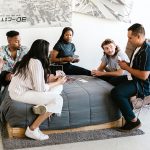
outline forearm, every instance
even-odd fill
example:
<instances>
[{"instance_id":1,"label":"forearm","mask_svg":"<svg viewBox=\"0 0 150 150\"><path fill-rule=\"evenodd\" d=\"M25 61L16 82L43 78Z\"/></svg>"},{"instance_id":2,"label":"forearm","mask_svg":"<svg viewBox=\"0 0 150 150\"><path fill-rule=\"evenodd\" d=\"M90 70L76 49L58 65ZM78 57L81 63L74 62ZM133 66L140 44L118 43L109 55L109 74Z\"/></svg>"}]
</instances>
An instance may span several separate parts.
<instances>
[{"instance_id":1,"label":"forearm","mask_svg":"<svg viewBox=\"0 0 150 150\"><path fill-rule=\"evenodd\" d=\"M119 71L106 72L103 73L103 76L117 76L115 77L123 75L124 71L125 70L117 70Z\"/></svg>"},{"instance_id":2,"label":"forearm","mask_svg":"<svg viewBox=\"0 0 150 150\"><path fill-rule=\"evenodd\" d=\"M104 70L100 68L100 65L97 69L97 71L102 71Z\"/></svg>"},{"instance_id":3,"label":"forearm","mask_svg":"<svg viewBox=\"0 0 150 150\"><path fill-rule=\"evenodd\" d=\"M135 69L132 68L128 66L126 70L134 76L142 80L146 80L147 79L149 75L149 71L142 71Z\"/></svg>"},{"instance_id":4,"label":"forearm","mask_svg":"<svg viewBox=\"0 0 150 150\"><path fill-rule=\"evenodd\" d=\"M60 58L55 58L51 59L51 62L55 62L54 63L56 62L58 63L67 62L71 62L72 61L72 57L64 57Z\"/></svg>"},{"instance_id":5,"label":"forearm","mask_svg":"<svg viewBox=\"0 0 150 150\"><path fill-rule=\"evenodd\" d=\"M52 82L48 83L49 87L49 89L50 89L59 85L61 85L65 83L67 79L66 80L66 76L58 78L56 82Z\"/></svg>"},{"instance_id":6,"label":"forearm","mask_svg":"<svg viewBox=\"0 0 150 150\"><path fill-rule=\"evenodd\" d=\"M50 82L48 83L49 87L49 89L50 89L59 85L60 85L60 83L56 81L57 82Z\"/></svg>"}]
</instances>

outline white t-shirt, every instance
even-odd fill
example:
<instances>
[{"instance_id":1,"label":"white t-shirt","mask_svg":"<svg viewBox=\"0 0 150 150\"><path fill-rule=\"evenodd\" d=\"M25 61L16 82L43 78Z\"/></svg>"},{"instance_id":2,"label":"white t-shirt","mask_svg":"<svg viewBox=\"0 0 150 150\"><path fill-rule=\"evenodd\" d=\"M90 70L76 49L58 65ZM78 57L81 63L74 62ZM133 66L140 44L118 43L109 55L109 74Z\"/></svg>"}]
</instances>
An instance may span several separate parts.
<instances>
[{"instance_id":1,"label":"white t-shirt","mask_svg":"<svg viewBox=\"0 0 150 150\"><path fill-rule=\"evenodd\" d=\"M130 67L134 66L133 65L133 61L135 56L140 49L142 47L140 47L136 48L136 50L134 52L130 63Z\"/></svg>"},{"instance_id":2,"label":"white t-shirt","mask_svg":"<svg viewBox=\"0 0 150 150\"><path fill-rule=\"evenodd\" d=\"M133 61L135 56L140 49L142 47L140 47L136 48L136 50L134 52L130 63L130 67L134 66L133 65ZM127 75L128 80L132 80L132 77L130 73L129 72L128 77Z\"/></svg>"}]
</instances>

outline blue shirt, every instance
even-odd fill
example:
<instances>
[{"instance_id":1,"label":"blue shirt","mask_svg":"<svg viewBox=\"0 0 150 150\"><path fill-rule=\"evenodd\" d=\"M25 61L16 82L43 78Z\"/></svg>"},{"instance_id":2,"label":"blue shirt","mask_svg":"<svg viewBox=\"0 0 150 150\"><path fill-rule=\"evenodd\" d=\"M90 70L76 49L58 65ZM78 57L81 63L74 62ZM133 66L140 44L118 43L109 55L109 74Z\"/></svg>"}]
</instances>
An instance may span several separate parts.
<instances>
[{"instance_id":1,"label":"blue shirt","mask_svg":"<svg viewBox=\"0 0 150 150\"><path fill-rule=\"evenodd\" d=\"M138 52L136 54L133 60L133 63L132 68L137 69L141 71L150 71L150 43L149 43L145 41ZM150 95L150 74L148 78L149 79L143 80L139 79L132 75L133 80L135 83L137 87L137 93L138 95L136 96L143 98L146 96Z\"/></svg>"},{"instance_id":2,"label":"blue shirt","mask_svg":"<svg viewBox=\"0 0 150 150\"><path fill-rule=\"evenodd\" d=\"M1 47L2 49L0 52L0 57L4 59L5 63L2 69L2 71L7 71L11 72L16 62L21 60L23 56L27 53L28 50L27 47L23 46L19 47L21 48L17 50L17 55L15 60L11 57L11 53L10 53L8 45L7 46L3 46Z\"/></svg>"},{"instance_id":3,"label":"blue shirt","mask_svg":"<svg viewBox=\"0 0 150 150\"><path fill-rule=\"evenodd\" d=\"M57 58L69 57L70 55L72 57L73 56L76 49L75 50L75 45L73 43L67 42L57 42L54 47L53 49L57 51L58 51L58 52Z\"/></svg>"}]
</instances>

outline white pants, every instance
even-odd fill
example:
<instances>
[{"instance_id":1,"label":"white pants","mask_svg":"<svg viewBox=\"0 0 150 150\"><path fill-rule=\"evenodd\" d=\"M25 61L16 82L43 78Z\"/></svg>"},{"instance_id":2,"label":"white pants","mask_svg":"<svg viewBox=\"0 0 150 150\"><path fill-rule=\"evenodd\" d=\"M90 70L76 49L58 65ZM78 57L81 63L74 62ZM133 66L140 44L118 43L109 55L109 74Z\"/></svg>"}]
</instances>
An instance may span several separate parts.
<instances>
[{"instance_id":1,"label":"white pants","mask_svg":"<svg viewBox=\"0 0 150 150\"><path fill-rule=\"evenodd\" d=\"M59 115L61 114L63 103L63 99L61 95L60 95L63 89L63 87L64 86L60 85L58 86L57 86L51 89L50 91L46 92L39 92L31 90L27 91L23 94L19 96L12 93L11 92L9 93L11 98L14 100L25 103L37 105L42 104L47 106L47 108L48 112L55 113Z\"/></svg>"}]
</instances>

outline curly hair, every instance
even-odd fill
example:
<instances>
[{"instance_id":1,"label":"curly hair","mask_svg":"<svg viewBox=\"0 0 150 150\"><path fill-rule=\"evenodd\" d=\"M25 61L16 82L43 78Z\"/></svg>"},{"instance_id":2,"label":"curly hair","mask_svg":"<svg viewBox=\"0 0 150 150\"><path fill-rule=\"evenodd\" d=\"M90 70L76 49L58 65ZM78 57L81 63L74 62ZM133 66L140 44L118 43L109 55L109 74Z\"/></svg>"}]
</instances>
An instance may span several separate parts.
<instances>
[{"instance_id":1,"label":"curly hair","mask_svg":"<svg viewBox=\"0 0 150 150\"><path fill-rule=\"evenodd\" d=\"M116 55L120 50L119 46L115 44L115 42L111 39L107 38L109 39L105 39L102 43L101 46L103 50L104 48L104 46L112 43L115 45L116 45L115 52L114 56L116 56ZM109 57L105 52L103 53L108 57Z\"/></svg>"}]
</instances>

